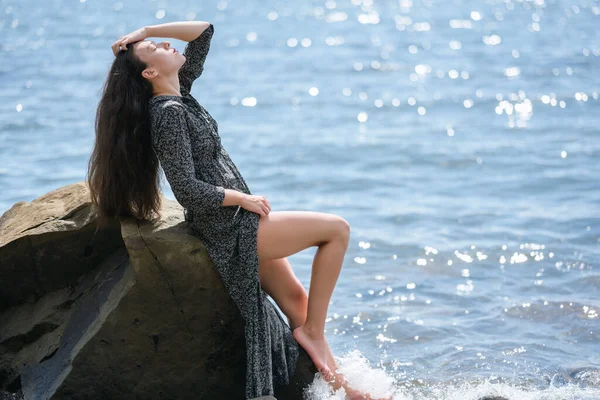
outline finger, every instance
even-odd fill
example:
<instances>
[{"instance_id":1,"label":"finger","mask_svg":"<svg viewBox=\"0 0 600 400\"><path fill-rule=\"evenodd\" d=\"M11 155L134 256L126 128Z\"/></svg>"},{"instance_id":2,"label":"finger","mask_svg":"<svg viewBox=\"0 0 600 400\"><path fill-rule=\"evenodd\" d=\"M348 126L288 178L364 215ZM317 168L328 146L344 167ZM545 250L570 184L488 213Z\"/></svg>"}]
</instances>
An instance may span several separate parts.
<instances>
[{"instance_id":1,"label":"finger","mask_svg":"<svg viewBox=\"0 0 600 400\"><path fill-rule=\"evenodd\" d=\"M116 56L119 53L121 45L121 40L117 40L113 46L113 50Z\"/></svg>"}]
</instances>

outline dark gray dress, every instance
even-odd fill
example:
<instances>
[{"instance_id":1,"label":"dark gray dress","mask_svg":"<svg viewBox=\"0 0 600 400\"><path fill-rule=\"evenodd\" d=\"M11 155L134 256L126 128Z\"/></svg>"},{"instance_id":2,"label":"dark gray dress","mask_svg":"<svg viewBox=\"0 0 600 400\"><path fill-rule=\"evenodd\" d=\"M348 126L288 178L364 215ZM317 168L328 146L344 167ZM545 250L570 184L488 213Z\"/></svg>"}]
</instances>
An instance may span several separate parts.
<instances>
[{"instance_id":1,"label":"dark gray dress","mask_svg":"<svg viewBox=\"0 0 600 400\"><path fill-rule=\"evenodd\" d=\"M248 211L238 206L222 206L226 188L250 194L250 189L221 143L217 123L190 93L193 81L201 75L214 30L212 23L202 34L187 44L183 53L186 59L179 71L180 89L182 96L162 95L152 97L149 102L152 143L166 177L178 202L184 207L184 217L194 232L203 242L228 291L245 321L246 357L247 367L245 393L247 399L274 394L274 386L288 384L295 371L299 349L288 325L267 297L260 284L258 273L257 237L259 214Z\"/></svg>"}]
</instances>

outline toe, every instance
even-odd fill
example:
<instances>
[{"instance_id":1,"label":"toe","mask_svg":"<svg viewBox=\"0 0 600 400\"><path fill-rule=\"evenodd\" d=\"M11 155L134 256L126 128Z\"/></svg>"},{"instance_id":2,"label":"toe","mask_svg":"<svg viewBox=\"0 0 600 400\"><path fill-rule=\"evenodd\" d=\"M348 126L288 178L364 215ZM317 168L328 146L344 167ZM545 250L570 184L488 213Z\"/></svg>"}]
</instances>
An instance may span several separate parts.
<instances>
[{"instance_id":1,"label":"toe","mask_svg":"<svg viewBox=\"0 0 600 400\"><path fill-rule=\"evenodd\" d=\"M330 380L331 378L331 373L329 369L327 368L321 368L320 371L322 375L325 379L326 380Z\"/></svg>"}]
</instances>

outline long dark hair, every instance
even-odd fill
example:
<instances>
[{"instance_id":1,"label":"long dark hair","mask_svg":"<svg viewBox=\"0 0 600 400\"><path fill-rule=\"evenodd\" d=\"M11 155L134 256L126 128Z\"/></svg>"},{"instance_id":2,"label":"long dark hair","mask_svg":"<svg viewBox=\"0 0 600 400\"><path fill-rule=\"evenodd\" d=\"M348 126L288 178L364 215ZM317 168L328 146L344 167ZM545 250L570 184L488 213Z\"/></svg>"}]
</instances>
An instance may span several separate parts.
<instances>
[{"instance_id":1,"label":"long dark hair","mask_svg":"<svg viewBox=\"0 0 600 400\"><path fill-rule=\"evenodd\" d=\"M148 65L135 55L134 43L127 44L127 50L120 50L114 60L102 89L102 95L97 108L95 123L95 144L89 160L87 182L90 192L92 205L96 212L98 228L103 228L116 221L120 216L129 216L141 220L146 220L161 216L159 211L161 207L159 161L151 146L150 129L150 119L148 104L153 92L152 84L140 74Z\"/></svg>"}]
</instances>

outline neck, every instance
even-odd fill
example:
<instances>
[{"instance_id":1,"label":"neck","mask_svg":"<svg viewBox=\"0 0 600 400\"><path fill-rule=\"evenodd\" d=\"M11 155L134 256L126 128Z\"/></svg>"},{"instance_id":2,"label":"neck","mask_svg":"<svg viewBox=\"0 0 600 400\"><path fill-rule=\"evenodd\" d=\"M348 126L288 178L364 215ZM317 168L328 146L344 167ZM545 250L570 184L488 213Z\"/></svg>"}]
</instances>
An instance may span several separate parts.
<instances>
[{"instance_id":1,"label":"neck","mask_svg":"<svg viewBox=\"0 0 600 400\"><path fill-rule=\"evenodd\" d=\"M168 80L163 82L158 82L154 85L153 90L153 96L164 95L168 95L181 96L179 80L177 75L175 75L172 80Z\"/></svg>"},{"instance_id":2,"label":"neck","mask_svg":"<svg viewBox=\"0 0 600 400\"><path fill-rule=\"evenodd\" d=\"M168 95L177 96L181 97L182 95L180 93L164 92L153 92L153 96Z\"/></svg>"}]
</instances>

